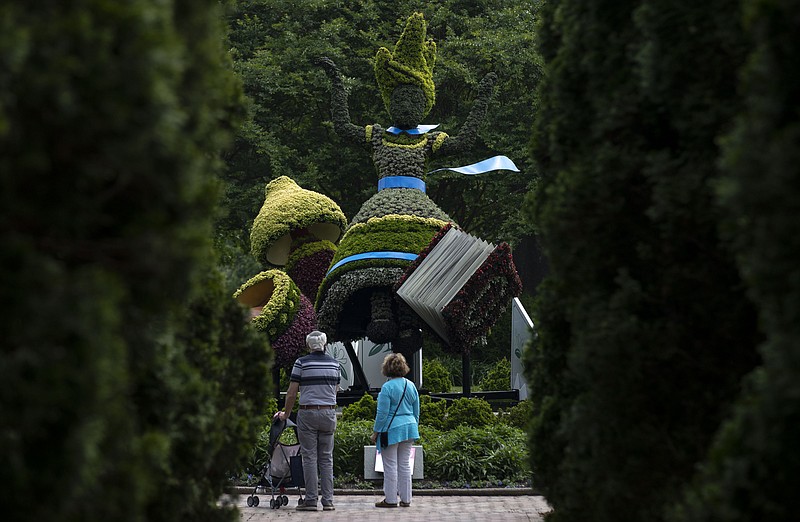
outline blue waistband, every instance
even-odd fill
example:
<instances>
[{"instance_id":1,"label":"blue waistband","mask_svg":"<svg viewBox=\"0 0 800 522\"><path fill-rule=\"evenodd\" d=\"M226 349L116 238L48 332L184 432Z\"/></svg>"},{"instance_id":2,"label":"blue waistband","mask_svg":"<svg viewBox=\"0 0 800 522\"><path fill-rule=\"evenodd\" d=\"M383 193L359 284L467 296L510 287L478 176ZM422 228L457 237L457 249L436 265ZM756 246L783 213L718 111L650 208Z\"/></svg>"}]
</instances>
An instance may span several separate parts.
<instances>
[{"instance_id":1,"label":"blue waistband","mask_svg":"<svg viewBox=\"0 0 800 522\"><path fill-rule=\"evenodd\" d=\"M396 259L410 261L414 261L418 256L418 254L403 252L379 251L381 252L369 252L352 255L342 259L330 268L326 274L326 276L344 264L354 261L368 259Z\"/></svg>"},{"instance_id":2,"label":"blue waistband","mask_svg":"<svg viewBox=\"0 0 800 522\"><path fill-rule=\"evenodd\" d=\"M426 185L423 180L412 176L389 176L380 179L378 182L378 191L390 188L404 188L415 189L425 193L426 191Z\"/></svg>"}]
</instances>

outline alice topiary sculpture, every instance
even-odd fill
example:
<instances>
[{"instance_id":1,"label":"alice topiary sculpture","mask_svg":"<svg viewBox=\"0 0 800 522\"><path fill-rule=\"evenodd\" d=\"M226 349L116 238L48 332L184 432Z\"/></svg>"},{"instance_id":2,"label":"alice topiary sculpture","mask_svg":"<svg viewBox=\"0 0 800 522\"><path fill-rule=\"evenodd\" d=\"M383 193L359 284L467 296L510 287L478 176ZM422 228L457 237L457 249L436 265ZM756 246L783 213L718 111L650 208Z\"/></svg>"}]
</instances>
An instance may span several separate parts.
<instances>
[{"instance_id":1,"label":"alice topiary sculpture","mask_svg":"<svg viewBox=\"0 0 800 522\"><path fill-rule=\"evenodd\" d=\"M266 270L256 275L241 286L233 297L250 308L253 326L265 334L275 353L275 362L278 367L290 368L297 357L305 351L305 336L317 327L317 320L312 301L336 250L336 245L346 225L346 218L338 205L326 196L300 187L290 178L282 176L266 184L264 203L252 226L250 238L252 254Z\"/></svg>"},{"instance_id":2,"label":"alice topiary sculpture","mask_svg":"<svg viewBox=\"0 0 800 522\"><path fill-rule=\"evenodd\" d=\"M426 23L421 13L414 13L408 20L404 31L393 52L381 47L375 58L375 73L382 98L394 124L386 129L378 124L359 126L351 124L346 91L338 67L327 57L319 61L330 79L332 90L332 117L335 131L342 139L370 150L378 175L378 192L364 203L349 225L317 294L316 305L320 329L326 332L330 340L348 341L366 336L376 343L392 342L394 351L410 356L421 346L420 320L394 297L393 287L409 265L443 227L453 220L425 194L426 161L432 156L462 153L474 143L493 91L496 74L488 73L479 84L476 102L457 137L433 130L436 126L420 125L435 103L435 89L432 76L436 55L435 42L426 39Z\"/></svg>"}]
</instances>

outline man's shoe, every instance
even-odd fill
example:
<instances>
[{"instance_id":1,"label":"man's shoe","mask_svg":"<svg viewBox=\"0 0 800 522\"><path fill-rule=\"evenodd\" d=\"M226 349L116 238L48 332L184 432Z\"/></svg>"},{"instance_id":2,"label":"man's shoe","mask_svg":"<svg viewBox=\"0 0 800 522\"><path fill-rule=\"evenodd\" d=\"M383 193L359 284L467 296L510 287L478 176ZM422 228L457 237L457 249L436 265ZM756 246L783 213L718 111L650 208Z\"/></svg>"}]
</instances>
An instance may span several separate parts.
<instances>
[{"instance_id":1,"label":"man's shoe","mask_svg":"<svg viewBox=\"0 0 800 522\"><path fill-rule=\"evenodd\" d=\"M398 507L398 503L387 503L384 498L382 501L375 503L375 507L384 508L394 508Z\"/></svg>"},{"instance_id":2,"label":"man's shoe","mask_svg":"<svg viewBox=\"0 0 800 522\"><path fill-rule=\"evenodd\" d=\"M333 504L327 504L329 505L323 504L323 510L326 511L331 511L335 510L335 508Z\"/></svg>"},{"instance_id":3,"label":"man's shoe","mask_svg":"<svg viewBox=\"0 0 800 522\"><path fill-rule=\"evenodd\" d=\"M411 505L411 503L410 502L406 502L400 501L399 504L402 507L410 507Z\"/></svg>"},{"instance_id":4,"label":"man's shoe","mask_svg":"<svg viewBox=\"0 0 800 522\"><path fill-rule=\"evenodd\" d=\"M315 505L305 504L301 504L296 507L296 511L317 511L317 506Z\"/></svg>"}]
</instances>

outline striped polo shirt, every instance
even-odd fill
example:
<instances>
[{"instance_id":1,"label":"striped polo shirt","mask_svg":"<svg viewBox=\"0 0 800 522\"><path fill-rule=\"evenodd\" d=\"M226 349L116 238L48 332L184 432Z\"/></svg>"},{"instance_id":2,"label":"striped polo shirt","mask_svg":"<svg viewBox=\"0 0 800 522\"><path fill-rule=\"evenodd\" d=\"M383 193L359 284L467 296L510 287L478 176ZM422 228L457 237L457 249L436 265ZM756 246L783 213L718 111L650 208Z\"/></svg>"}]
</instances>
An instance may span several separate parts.
<instances>
[{"instance_id":1,"label":"striped polo shirt","mask_svg":"<svg viewBox=\"0 0 800 522\"><path fill-rule=\"evenodd\" d=\"M295 362L291 372L290 381L300 383L300 405L336 405L336 393L340 380L340 366L337 360L322 351L318 351L299 358Z\"/></svg>"}]
</instances>

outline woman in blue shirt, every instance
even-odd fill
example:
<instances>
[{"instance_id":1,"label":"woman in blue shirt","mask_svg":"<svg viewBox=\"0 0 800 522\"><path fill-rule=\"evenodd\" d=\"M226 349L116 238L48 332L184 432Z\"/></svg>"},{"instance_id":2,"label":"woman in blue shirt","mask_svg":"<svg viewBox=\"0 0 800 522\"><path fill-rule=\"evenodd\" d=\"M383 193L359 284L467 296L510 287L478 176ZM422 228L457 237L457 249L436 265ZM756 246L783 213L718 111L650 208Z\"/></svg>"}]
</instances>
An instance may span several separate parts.
<instances>
[{"instance_id":1,"label":"woman in blue shirt","mask_svg":"<svg viewBox=\"0 0 800 522\"><path fill-rule=\"evenodd\" d=\"M382 373L389 379L382 387L378 397L376 418L371 439L381 454L384 468L384 500L376 503L376 507L394 508L398 506L397 498L399 493L399 506L410 507L412 491L411 483L412 473L410 458L413 442L419 438L418 428L420 411L419 395L414 384L403 377L409 373L409 367L404 356L399 353L392 353L385 357L382 367ZM388 444L382 448L379 438L379 432L388 432Z\"/></svg>"}]
</instances>

